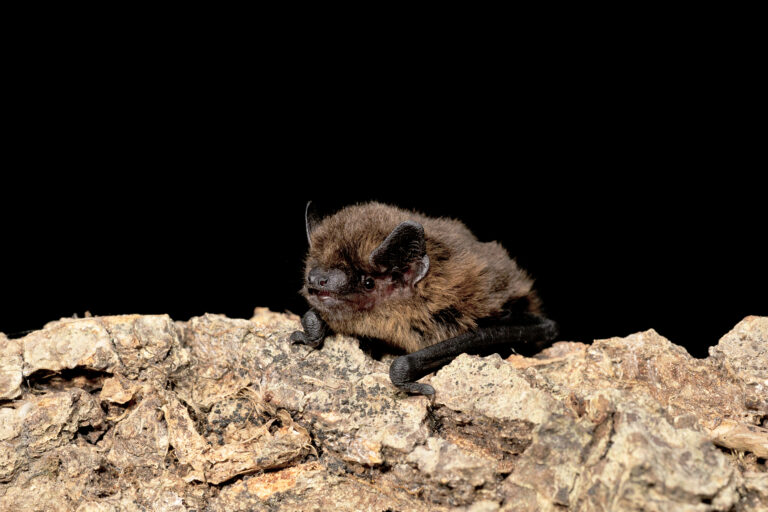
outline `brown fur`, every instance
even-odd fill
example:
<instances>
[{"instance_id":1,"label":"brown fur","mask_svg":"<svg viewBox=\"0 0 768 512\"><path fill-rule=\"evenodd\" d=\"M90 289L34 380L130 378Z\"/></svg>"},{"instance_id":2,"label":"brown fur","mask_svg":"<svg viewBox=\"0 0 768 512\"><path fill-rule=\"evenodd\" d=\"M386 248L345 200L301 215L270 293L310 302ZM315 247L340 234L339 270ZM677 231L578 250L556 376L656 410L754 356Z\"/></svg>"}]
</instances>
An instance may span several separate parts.
<instances>
[{"instance_id":1,"label":"brown fur","mask_svg":"<svg viewBox=\"0 0 768 512\"><path fill-rule=\"evenodd\" d=\"M427 254L430 261L429 272L415 286L365 311L345 310L319 312L333 331L348 335L374 337L411 352L455 336L477 326L477 320L500 314L504 306L517 301L525 311L539 313L539 300L532 289L533 281L509 256L506 250L496 242L481 243L459 220L431 217L376 202L350 206L321 221L311 232L311 248L306 260L306 273L319 264L328 268L354 268L363 273L373 273L369 260L370 253L403 221L414 220L424 227ZM306 286L301 292L309 299Z\"/></svg>"}]
</instances>

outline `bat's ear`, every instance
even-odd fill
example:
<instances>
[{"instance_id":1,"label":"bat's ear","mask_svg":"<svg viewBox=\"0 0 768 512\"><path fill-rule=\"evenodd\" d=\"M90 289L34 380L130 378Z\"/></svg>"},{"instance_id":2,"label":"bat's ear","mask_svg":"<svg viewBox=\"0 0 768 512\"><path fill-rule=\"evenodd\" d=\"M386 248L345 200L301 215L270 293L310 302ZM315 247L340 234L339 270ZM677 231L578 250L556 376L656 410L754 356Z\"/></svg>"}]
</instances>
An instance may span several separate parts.
<instances>
[{"instance_id":1,"label":"bat's ear","mask_svg":"<svg viewBox=\"0 0 768 512\"><path fill-rule=\"evenodd\" d=\"M371 254L369 260L372 265L384 271L400 271L408 283L415 284L424 277L429 269L429 258L426 252L426 244L424 230L421 224L413 221L405 221L398 225L376 249Z\"/></svg>"},{"instance_id":2,"label":"bat's ear","mask_svg":"<svg viewBox=\"0 0 768 512\"><path fill-rule=\"evenodd\" d=\"M311 246L311 234L319 222L319 217L315 209L312 204L311 200L307 202L305 209L305 222L307 239L310 246Z\"/></svg>"}]
</instances>

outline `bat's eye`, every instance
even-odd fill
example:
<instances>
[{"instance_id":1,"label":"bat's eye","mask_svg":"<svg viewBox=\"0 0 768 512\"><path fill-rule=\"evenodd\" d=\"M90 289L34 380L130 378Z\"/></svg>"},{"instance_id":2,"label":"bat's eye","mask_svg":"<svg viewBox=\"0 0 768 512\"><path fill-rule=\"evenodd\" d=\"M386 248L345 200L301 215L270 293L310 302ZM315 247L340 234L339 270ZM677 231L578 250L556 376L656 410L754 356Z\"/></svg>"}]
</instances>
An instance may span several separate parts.
<instances>
[{"instance_id":1,"label":"bat's eye","mask_svg":"<svg viewBox=\"0 0 768 512\"><path fill-rule=\"evenodd\" d=\"M363 285L366 290L371 290L375 288L375 280L371 277L364 277L363 280Z\"/></svg>"}]
</instances>

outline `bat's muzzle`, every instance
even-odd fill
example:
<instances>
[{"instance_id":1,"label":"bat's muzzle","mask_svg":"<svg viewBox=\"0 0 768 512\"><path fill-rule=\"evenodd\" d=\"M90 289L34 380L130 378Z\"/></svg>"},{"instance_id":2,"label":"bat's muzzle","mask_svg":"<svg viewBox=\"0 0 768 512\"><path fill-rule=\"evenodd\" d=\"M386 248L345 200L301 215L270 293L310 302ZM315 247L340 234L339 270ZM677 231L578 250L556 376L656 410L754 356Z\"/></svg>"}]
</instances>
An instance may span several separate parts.
<instances>
[{"instance_id":1,"label":"bat's muzzle","mask_svg":"<svg viewBox=\"0 0 768 512\"><path fill-rule=\"evenodd\" d=\"M338 269L327 269L316 267L309 272L307 279L307 285L310 290L315 290L319 293L327 292L332 293L343 293L346 289L349 283L346 273L342 270Z\"/></svg>"}]
</instances>

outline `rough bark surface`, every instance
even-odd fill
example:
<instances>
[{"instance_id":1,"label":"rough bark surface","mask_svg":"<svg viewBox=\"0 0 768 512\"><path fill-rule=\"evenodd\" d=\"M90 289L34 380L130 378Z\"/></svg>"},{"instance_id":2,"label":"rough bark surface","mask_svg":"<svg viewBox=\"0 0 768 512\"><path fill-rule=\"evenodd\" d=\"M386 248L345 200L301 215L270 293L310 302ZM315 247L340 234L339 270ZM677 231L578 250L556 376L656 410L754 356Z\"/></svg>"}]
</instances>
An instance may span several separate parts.
<instances>
[{"instance_id":1,"label":"rough bark surface","mask_svg":"<svg viewBox=\"0 0 768 512\"><path fill-rule=\"evenodd\" d=\"M333 336L318 351L289 343L288 336L299 327L298 318L258 308L250 321L209 314L179 323L166 316L131 315L59 320L23 338L9 339L0 332L0 510L135 511L472 511L768 511L768 318L747 317L719 341L706 359L696 359L652 330L590 344L559 342L534 358L463 355L427 379L436 390L434 400L402 394L388 382L389 355L378 361L353 338Z\"/></svg>"}]
</instances>

